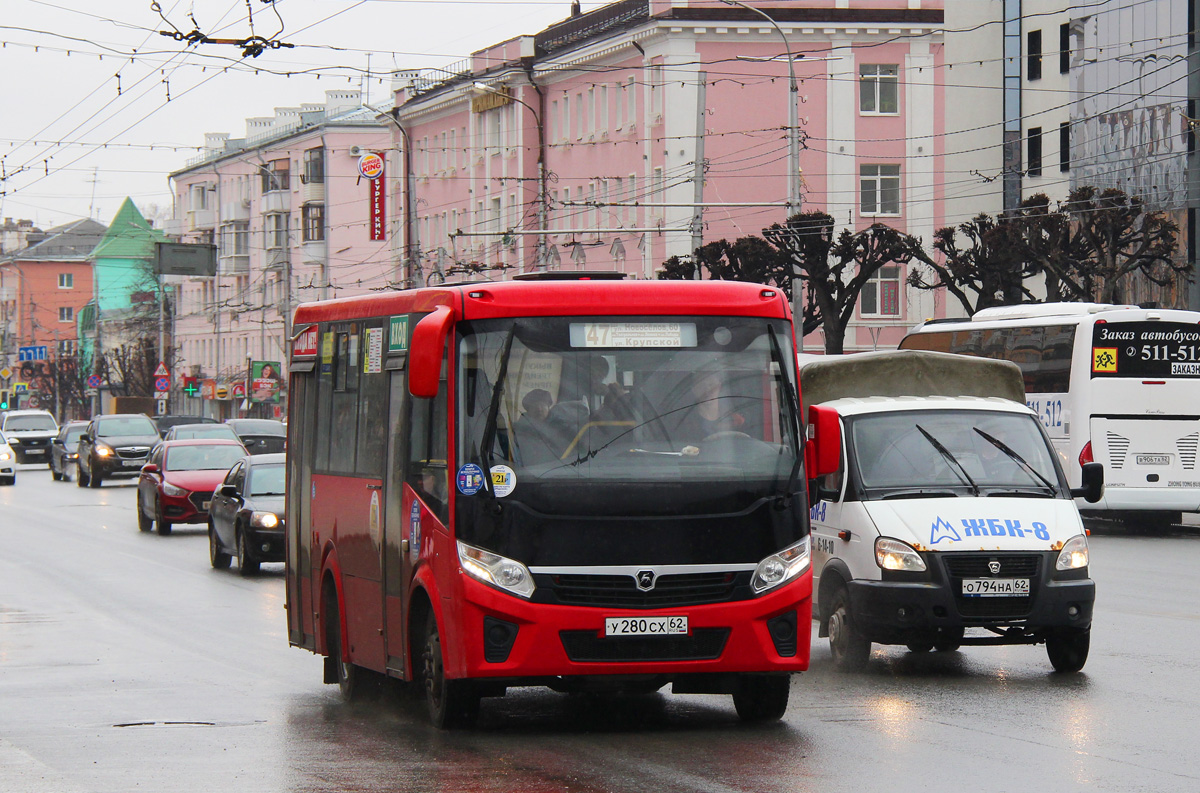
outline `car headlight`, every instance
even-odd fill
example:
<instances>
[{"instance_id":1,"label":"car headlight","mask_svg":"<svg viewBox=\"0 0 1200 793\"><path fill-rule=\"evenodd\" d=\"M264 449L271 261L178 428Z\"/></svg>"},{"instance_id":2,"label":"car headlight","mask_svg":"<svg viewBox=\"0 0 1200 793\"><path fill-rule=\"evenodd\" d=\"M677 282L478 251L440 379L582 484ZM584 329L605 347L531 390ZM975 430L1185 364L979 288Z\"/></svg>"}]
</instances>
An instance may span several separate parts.
<instances>
[{"instance_id":1,"label":"car headlight","mask_svg":"<svg viewBox=\"0 0 1200 793\"><path fill-rule=\"evenodd\" d=\"M280 523L279 517L274 512L268 512L252 511L251 516L250 523L252 527L269 529L276 528Z\"/></svg>"},{"instance_id":2,"label":"car headlight","mask_svg":"<svg viewBox=\"0 0 1200 793\"><path fill-rule=\"evenodd\" d=\"M877 565L882 569L888 570L917 572L926 570L926 564L919 554L908 544L892 538L880 537L875 540L874 547Z\"/></svg>"},{"instance_id":3,"label":"car headlight","mask_svg":"<svg viewBox=\"0 0 1200 793\"><path fill-rule=\"evenodd\" d=\"M809 567L811 559L810 537L806 536L800 541L761 560L756 567L750 584L755 594L761 594L790 582L802 573Z\"/></svg>"},{"instance_id":4,"label":"car headlight","mask_svg":"<svg viewBox=\"0 0 1200 793\"><path fill-rule=\"evenodd\" d=\"M1056 570L1063 571L1084 568L1089 565L1089 550L1085 535L1076 535L1066 542L1060 552L1056 564Z\"/></svg>"},{"instance_id":5,"label":"car headlight","mask_svg":"<svg viewBox=\"0 0 1200 793\"><path fill-rule=\"evenodd\" d=\"M471 546L459 541L457 545L459 559L462 570L475 579L528 599L536 588L528 569L521 563L493 553Z\"/></svg>"},{"instance_id":6,"label":"car headlight","mask_svg":"<svg viewBox=\"0 0 1200 793\"><path fill-rule=\"evenodd\" d=\"M107 457L115 454L115 451L109 446L105 444L96 444L95 451L98 457Z\"/></svg>"},{"instance_id":7,"label":"car headlight","mask_svg":"<svg viewBox=\"0 0 1200 793\"><path fill-rule=\"evenodd\" d=\"M11 452L6 450L4 451L0 451L0 461L6 461L12 459L13 456Z\"/></svg>"},{"instance_id":8,"label":"car headlight","mask_svg":"<svg viewBox=\"0 0 1200 793\"><path fill-rule=\"evenodd\" d=\"M174 497L178 497L187 495L188 491L185 489L164 481L162 484L162 492L166 495Z\"/></svg>"}]
</instances>

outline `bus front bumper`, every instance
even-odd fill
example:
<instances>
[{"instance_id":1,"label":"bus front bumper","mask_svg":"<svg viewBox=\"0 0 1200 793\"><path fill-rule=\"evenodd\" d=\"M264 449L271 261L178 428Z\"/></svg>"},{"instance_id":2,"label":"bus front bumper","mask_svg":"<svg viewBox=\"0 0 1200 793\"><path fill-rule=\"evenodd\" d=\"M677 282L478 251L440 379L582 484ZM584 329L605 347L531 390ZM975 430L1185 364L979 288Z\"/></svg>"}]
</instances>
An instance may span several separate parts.
<instances>
[{"instance_id":1,"label":"bus front bumper","mask_svg":"<svg viewBox=\"0 0 1200 793\"><path fill-rule=\"evenodd\" d=\"M462 575L463 599L458 603L465 677L522 678L605 675L656 675L783 672L799 672L808 669L811 626L812 588L811 571L807 571L796 580L758 598L709 605L637 610L538 604L507 594ZM606 636L606 618L687 617L687 634L670 635Z\"/></svg>"}]
</instances>

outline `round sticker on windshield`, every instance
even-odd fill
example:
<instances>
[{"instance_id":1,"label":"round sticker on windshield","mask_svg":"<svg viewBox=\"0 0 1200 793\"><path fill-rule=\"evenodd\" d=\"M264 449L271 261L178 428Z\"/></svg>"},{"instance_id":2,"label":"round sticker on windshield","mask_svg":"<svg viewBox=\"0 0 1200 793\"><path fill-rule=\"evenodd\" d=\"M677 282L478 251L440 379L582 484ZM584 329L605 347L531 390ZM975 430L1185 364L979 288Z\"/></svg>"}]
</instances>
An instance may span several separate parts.
<instances>
[{"instance_id":1,"label":"round sticker on windshield","mask_svg":"<svg viewBox=\"0 0 1200 793\"><path fill-rule=\"evenodd\" d=\"M481 467L473 463L469 463L464 465L458 470L456 478L457 489L464 495L470 496L474 495L482 488L484 481L484 476Z\"/></svg>"},{"instance_id":2,"label":"round sticker on windshield","mask_svg":"<svg viewBox=\"0 0 1200 793\"><path fill-rule=\"evenodd\" d=\"M516 476L514 470L505 465L499 465L491 468L491 473L493 490L496 497L501 498L508 496L515 489L516 481Z\"/></svg>"}]
</instances>

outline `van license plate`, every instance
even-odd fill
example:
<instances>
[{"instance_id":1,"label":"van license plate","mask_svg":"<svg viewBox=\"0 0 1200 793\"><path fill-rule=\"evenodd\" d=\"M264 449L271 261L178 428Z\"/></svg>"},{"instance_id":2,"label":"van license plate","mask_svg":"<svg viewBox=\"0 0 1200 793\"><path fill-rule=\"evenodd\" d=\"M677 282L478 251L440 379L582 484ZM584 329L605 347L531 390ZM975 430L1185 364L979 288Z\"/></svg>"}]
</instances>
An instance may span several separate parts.
<instances>
[{"instance_id":1,"label":"van license plate","mask_svg":"<svg viewBox=\"0 0 1200 793\"><path fill-rule=\"evenodd\" d=\"M1002 579L984 578L986 579L963 579L962 584L962 594L966 597L981 597L1026 596L1030 595L1030 578Z\"/></svg>"},{"instance_id":2,"label":"van license plate","mask_svg":"<svg viewBox=\"0 0 1200 793\"><path fill-rule=\"evenodd\" d=\"M662 616L660 617L627 617L605 618L605 636L679 635L688 633L688 616Z\"/></svg>"},{"instance_id":3,"label":"van license plate","mask_svg":"<svg viewBox=\"0 0 1200 793\"><path fill-rule=\"evenodd\" d=\"M1135 456L1137 465L1146 465L1163 466L1170 465L1170 455L1160 454L1139 454Z\"/></svg>"}]
</instances>

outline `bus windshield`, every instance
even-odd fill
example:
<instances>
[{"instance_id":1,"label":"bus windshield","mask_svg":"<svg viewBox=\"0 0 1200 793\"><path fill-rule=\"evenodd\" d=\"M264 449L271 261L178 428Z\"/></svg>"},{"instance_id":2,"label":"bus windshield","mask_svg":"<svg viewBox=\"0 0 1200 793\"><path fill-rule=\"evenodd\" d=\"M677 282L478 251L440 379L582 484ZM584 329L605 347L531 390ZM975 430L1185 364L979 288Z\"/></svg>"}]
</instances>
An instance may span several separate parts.
<instances>
[{"instance_id":1,"label":"bus windshield","mask_svg":"<svg viewBox=\"0 0 1200 793\"><path fill-rule=\"evenodd\" d=\"M954 410L924 410L860 415L847 421L847 440L865 500L899 498L935 490L950 495L1007 495L1057 497L1065 494L1048 442L1034 417L1021 414L988 414L982 420L978 411Z\"/></svg>"},{"instance_id":2,"label":"bus windshield","mask_svg":"<svg viewBox=\"0 0 1200 793\"><path fill-rule=\"evenodd\" d=\"M493 497L540 515L642 516L742 514L804 485L799 473L794 358L790 329L785 321L738 317L548 317L465 322L459 325L458 463L493 471L494 489L483 486L482 498ZM512 476L496 479L500 465Z\"/></svg>"}]
</instances>

